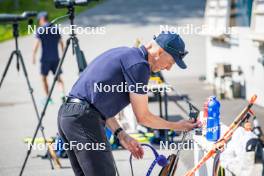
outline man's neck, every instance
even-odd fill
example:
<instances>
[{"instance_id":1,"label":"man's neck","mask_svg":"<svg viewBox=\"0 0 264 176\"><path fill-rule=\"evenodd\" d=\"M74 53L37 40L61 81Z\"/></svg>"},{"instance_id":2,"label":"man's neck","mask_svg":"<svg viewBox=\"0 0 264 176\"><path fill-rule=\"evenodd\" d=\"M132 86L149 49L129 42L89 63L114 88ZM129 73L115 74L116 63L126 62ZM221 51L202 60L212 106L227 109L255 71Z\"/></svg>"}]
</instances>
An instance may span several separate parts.
<instances>
[{"instance_id":1,"label":"man's neck","mask_svg":"<svg viewBox=\"0 0 264 176\"><path fill-rule=\"evenodd\" d=\"M40 25L40 26L44 26L48 24L50 22L46 21L44 23L43 21Z\"/></svg>"},{"instance_id":2,"label":"man's neck","mask_svg":"<svg viewBox=\"0 0 264 176\"><path fill-rule=\"evenodd\" d=\"M152 51L150 46L148 45L144 45L145 49L146 48L148 55L147 59L150 65L151 64L152 64L153 59L154 59Z\"/></svg>"}]
</instances>

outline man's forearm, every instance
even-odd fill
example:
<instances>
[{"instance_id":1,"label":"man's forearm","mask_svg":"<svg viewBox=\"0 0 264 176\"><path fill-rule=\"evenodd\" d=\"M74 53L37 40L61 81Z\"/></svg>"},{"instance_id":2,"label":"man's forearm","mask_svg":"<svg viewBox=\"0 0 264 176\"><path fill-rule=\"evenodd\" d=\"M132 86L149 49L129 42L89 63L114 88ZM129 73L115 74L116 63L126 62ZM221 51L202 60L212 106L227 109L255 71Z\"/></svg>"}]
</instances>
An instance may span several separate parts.
<instances>
[{"instance_id":1,"label":"man's forearm","mask_svg":"<svg viewBox=\"0 0 264 176\"><path fill-rule=\"evenodd\" d=\"M64 50L64 44L61 38L60 42L62 53Z\"/></svg>"},{"instance_id":2,"label":"man's forearm","mask_svg":"<svg viewBox=\"0 0 264 176\"><path fill-rule=\"evenodd\" d=\"M33 56L35 56L37 52L38 49L37 46L34 46L33 51Z\"/></svg>"},{"instance_id":3,"label":"man's forearm","mask_svg":"<svg viewBox=\"0 0 264 176\"><path fill-rule=\"evenodd\" d=\"M33 57L35 57L39 46L40 42L37 40L33 48Z\"/></svg>"},{"instance_id":4,"label":"man's forearm","mask_svg":"<svg viewBox=\"0 0 264 176\"><path fill-rule=\"evenodd\" d=\"M110 127L110 129L112 132L113 133L119 128L121 127L117 121L115 117L111 118L110 118L106 120L106 124L109 129Z\"/></svg>"},{"instance_id":5,"label":"man's forearm","mask_svg":"<svg viewBox=\"0 0 264 176\"><path fill-rule=\"evenodd\" d=\"M179 128L179 126L177 122L171 122L167 121L164 119L149 112L148 115L147 115L139 121L140 124L145 126L148 127L155 129L175 129ZM115 118L114 117L106 120L106 124L108 128L110 128L113 133L119 128L121 127Z\"/></svg>"},{"instance_id":6,"label":"man's forearm","mask_svg":"<svg viewBox=\"0 0 264 176\"><path fill-rule=\"evenodd\" d=\"M160 117L155 115L150 112L144 117L143 116L139 122L141 124L147 127L153 128L156 129L177 129L178 127L178 123L176 122L170 122Z\"/></svg>"},{"instance_id":7,"label":"man's forearm","mask_svg":"<svg viewBox=\"0 0 264 176\"><path fill-rule=\"evenodd\" d=\"M113 135L117 129L121 127L115 117L111 118L110 118L106 120L106 124L109 129L110 127L111 132L112 130ZM118 139L122 139L121 140L127 137L128 136L126 132L123 130L118 134L118 137L117 135Z\"/></svg>"}]
</instances>

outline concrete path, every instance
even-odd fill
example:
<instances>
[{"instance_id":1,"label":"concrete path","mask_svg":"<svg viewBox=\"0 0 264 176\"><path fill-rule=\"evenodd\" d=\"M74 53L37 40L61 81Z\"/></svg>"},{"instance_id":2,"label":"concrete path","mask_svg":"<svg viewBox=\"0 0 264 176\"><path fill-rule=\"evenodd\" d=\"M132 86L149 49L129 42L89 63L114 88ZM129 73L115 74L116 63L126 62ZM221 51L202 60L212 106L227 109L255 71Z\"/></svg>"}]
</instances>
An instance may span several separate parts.
<instances>
[{"instance_id":1,"label":"concrete path","mask_svg":"<svg viewBox=\"0 0 264 176\"><path fill-rule=\"evenodd\" d=\"M96 56L108 49L119 46L133 46L137 37L146 42L152 39L153 35L160 32L160 25L168 25L172 27L182 26L192 24L197 26L202 24L205 3L204 0L179 0L175 1L171 0L131 0L127 1L123 0L106 0L105 2L92 9L77 16L76 21L77 25L85 27L105 27L106 34L102 35L84 35L78 36L81 48L89 62ZM15 66L15 59L13 61L0 92L0 175L18 175L19 170L26 153L27 146L23 142L23 137L32 137L37 121L30 98L24 76L21 70L17 72ZM196 35L183 35L187 48L190 53L186 58L189 70L181 70L175 65L170 72L163 72L170 83L177 86L181 92L188 93L195 103L201 107L205 98L211 94L211 90L208 86L197 81L198 76L205 74L205 54L204 37ZM24 57L29 76L38 105L39 110L42 110L41 100L43 99L43 92L39 72L39 63L35 66L31 65L32 49L34 41L34 36L27 36L19 39L20 48ZM49 162L34 156L44 154L44 151L33 151L25 171L25 175L74 175L67 160L61 160L65 169L57 170L50 170ZM46 113L43 123L47 136L54 136L57 131L56 117L59 106L61 103L57 87L53 93L54 105L50 105ZM69 51L63 66L63 78L65 81L68 92L78 76L78 71L75 59ZM115 151L114 155L121 175L130 175L128 161L129 153L123 150L119 151ZM10 53L14 47L14 41L12 40L0 44L0 71L3 71L8 59ZM151 153L147 151L144 159L140 161L135 161L134 166L136 175L144 175L153 158ZM182 154L182 159L179 164L179 169L176 175L182 175L187 169L191 167L193 162L192 155L192 151L184 151ZM181 111L174 106L174 103L169 103L169 115L183 115ZM230 113L236 114L243 106L236 102L232 104L232 109L228 108ZM150 105L152 111L158 114L156 104ZM161 153L168 155L171 151L162 150ZM231 101L225 103L226 107L230 107ZM259 107L260 113L264 114L263 110ZM158 173L160 168L156 168L155 173ZM237 101L244 103L241 99ZM63 36L65 41L67 36ZM52 81L52 77L50 77L50 82Z\"/></svg>"}]
</instances>

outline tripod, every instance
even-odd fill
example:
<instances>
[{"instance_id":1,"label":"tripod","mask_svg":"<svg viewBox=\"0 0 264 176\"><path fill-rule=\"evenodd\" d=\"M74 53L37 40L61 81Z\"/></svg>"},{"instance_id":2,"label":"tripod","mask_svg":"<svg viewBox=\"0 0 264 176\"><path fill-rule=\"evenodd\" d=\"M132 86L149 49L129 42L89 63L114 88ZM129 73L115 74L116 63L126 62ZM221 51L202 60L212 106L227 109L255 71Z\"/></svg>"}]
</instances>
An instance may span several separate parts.
<instances>
[{"instance_id":1,"label":"tripod","mask_svg":"<svg viewBox=\"0 0 264 176\"><path fill-rule=\"evenodd\" d=\"M0 89L2 85L12 60L16 55L17 63L16 67L19 72L20 65L19 64L19 60L21 63L23 72L26 79L27 84L31 97L35 111L37 117L39 122L40 118L36 103L33 93L33 90L30 83L25 65L21 52L18 47L18 40L19 34L18 27L18 23L17 21L13 23L13 35L15 39L15 49L16 50L12 51L7 64L3 73L0 84ZM45 142L46 145L47 143L47 142L44 131L44 128L40 122L40 129ZM48 158L50 162L51 168L54 169L53 162L52 164L50 153L48 149ZM34 145L34 141L33 140L30 146L32 146Z\"/></svg>"},{"instance_id":2,"label":"tripod","mask_svg":"<svg viewBox=\"0 0 264 176\"><path fill-rule=\"evenodd\" d=\"M35 140L38 132L41 128L41 124L44 117L49 103L49 99L50 99L55 86L55 84L57 80L60 73L60 70L61 68L67 52L71 42L72 44L73 55L74 54L76 54L77 63L78 65L79 73L83 71L87 65L86 61L85 60L83 52L80 48L77 37L76 36L74 32L73 25L74 27L74 8L75 7L71 6L69 7L68 8L68 12L66 16L62 16L65 17L69 17L71 26L71 32L70 36L67 40L66 42L66 46L63 53L62 58L61 58L57 68L56 71L48 96L43 109L37 126L34 132L34 133L32 141L33 144ZM28 150L22 166L19 175L22 176L30 154L31 154L32 149L32 145L31 144Z\"/></svg>"}]
</instances>

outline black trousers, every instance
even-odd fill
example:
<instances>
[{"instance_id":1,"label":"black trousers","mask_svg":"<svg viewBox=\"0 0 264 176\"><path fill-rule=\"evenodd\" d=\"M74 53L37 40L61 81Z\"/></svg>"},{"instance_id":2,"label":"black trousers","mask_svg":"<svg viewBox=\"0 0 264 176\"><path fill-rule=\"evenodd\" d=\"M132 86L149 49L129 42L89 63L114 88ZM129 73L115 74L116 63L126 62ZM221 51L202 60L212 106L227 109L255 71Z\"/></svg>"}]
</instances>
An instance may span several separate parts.
<instances>
[{"instance_id":1,"label":"black trousers","mask_svg":"<svg viewBox=\"0 0 264 176\"><path fill-rule=\"evenodd\" d=\"M116 174L113 157L110 145L106 137L104 127L105 127L105 123L100 113L95 109L86 105L78 103L64 103L60 108L58 115L58 127L59 133L65 143L64 148L65 148L71 163L74 172L76 176L115 176Z\"/></svg>"}]
</instances>

